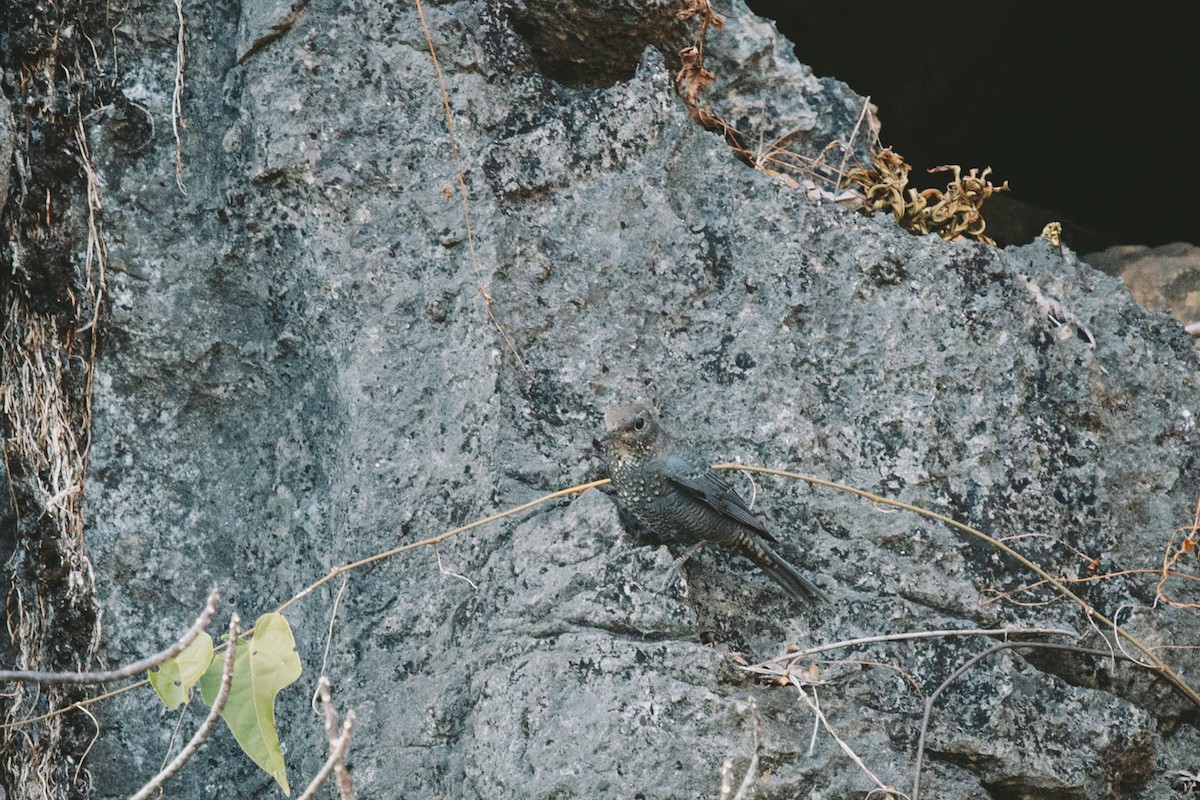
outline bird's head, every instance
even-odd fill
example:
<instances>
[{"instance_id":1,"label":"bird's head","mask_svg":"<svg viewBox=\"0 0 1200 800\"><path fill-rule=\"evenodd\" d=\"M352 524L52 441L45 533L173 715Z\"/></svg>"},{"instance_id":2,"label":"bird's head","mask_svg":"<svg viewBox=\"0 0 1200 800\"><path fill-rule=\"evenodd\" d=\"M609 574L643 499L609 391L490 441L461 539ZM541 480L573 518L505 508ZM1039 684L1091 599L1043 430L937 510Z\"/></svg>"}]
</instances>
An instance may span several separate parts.
<instances>
[{"instance_id":1,"label":"bird's head","mask_svg":"<svg viewBox=\"0 0 1200 800\"><path fill-rule=\"evenodd\" d=\"M661 433L661 429L652 411L646 407L638 404L622 404L609 407L605 411L605 426L610 445L619 450L629 452L636 452L650 449L658 439Z\"/></svg>"}]
</instances>

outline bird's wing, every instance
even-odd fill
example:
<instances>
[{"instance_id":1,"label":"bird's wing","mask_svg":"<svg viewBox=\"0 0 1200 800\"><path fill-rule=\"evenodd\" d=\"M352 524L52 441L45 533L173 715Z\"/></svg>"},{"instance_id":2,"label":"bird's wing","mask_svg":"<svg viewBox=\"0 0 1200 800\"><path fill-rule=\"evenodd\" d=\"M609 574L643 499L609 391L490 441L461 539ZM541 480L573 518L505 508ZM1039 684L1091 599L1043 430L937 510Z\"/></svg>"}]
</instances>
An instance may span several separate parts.
<instances>
[{"instance_id":1,"label":"bird's wing","mask_svg":"<svg viewBox=\"0 0 1200 800\"><path fill-rule=\"evenodd\" d=\"M685 492L755 533L770 541L776 541L766 528L761 520L747 505L730 484L716 472L677 454L668 455L666 467L667 477Z\"/></svg>"}]
</instances>

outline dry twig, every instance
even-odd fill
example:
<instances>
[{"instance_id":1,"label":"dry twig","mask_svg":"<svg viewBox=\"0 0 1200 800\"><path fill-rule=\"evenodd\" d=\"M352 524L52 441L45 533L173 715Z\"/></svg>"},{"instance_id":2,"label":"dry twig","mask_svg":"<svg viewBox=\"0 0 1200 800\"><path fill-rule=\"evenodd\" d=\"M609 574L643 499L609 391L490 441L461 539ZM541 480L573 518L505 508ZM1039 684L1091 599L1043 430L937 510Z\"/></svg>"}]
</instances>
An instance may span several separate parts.
<instances>
[{"instance_id":1,"label":"dry twig","mask_svg":"<svg viewBox=\"0 0 1200 800\"><path fill-rule=\"evenodd\" d=\"M1200 554L1200 499L1198 499L1193 524L1175 529L1164 551L1160 578L1155 589L1156 601L1175 608L1200 608L1200 603L1186 603L1172 600L1165 590L1166 583L1171 576L1191 581L1200 581L1200 578L1178 571L1178 565L1180 560L1190 555L1194 558ZM1176 546L1176 537L1181 534L1182 538Z\"/></svg>"},{"instance_id":2,"label":"dry twig","mask_svg":"<svg viewBox=\"0 0 1200 800\"><path fill-rule=\"evenodd\" d=\"M753 467L740 464L726 463L714 465L713 469L732 470L744 470L794 479L856 495L875 503L902 509L936 520L979 539L1007 555L1040 577L1064 597L1077 605L1088 619L1112 631L1146 656L1153 665L1154 669L1192 702L1200 708L1200 694L1165 662L1154 650L1096 609L1068 588L1063 582L1029 559L1006 544L974 528L942 514L874 494L858 488L804 474L761 467Z\"/></svg>"},{"instance_id":3,"label":"dry twig","mask_svg":"<svg viewBox=\"0 0 1200 800\"><path fill-rule=\"evenodd\" d=\"M175 775L207 739L215 726L227 701L231 689L240 623L239 617L235 612L231 617L229 632L229 645L223 665L221 683L218 693L206 718L188 743L173 760L132 796L129 800L145 800Z\"/></svg>"},{"instance_id":4,"label":"dry twig","mask_svg":"<svg viewBox=\"0 0 1200 800\"><path fill-rule=\"evenodd\" d=\"M95 684L126 679L142 673L178 655L206 628L215 610L219 594L218 589L213 589L204 609L193 625L172 645L160 652L115 670L91 672L0 671L0 682L27 682L41 684Z\"/></svg>"},{"instance_id":5,"label":"dry twig","mask_svg":"<svg viewBox=\"0 0 1200 800\"><path fill-rule=\"evenodd\" d=\"M182 99L184 88L183 80L185 61L185 29L182 5L182 0L175 0L178 26L177 31L176 66L172 99L172 126L175 148L175 167L177 187L183 195L187 195L182 176L182 156L181 129L186 128L182 111Z\"/></svg>"},{"instance_id":6,"label":"dry twig","mask_svg":"<svg viewBox=\"0 0 1200 800\"><path fill-rule=\"evenodd\" d=\"M281 613L295 603L329 581L345 573L417 548L433 545L452 537L481 526L522 512L555 499L580 493L610 483L609 479L602 479L555 492L516 507L486 517L426 539L397 547L332 569L325 576L306 587L276 609L276 613Z\"/></svg>"},{"instance_id":7,"label":"dry twig","mask_svg":"<svg viewBox=\"0 0 1200 800\"><path fill-rule=\"evenodd\" d=\"M349 773L345 764L345 754L354 721L354 711L348 711L340 735L338 715L332 704L331 697L331 686L328 678L323 673L318 681L317 696L330 750L330 756L325 765L301 797L308 797L327 780L330 774L326 767L336 774L340 800L356 800Z\"/></svg>"},{"instance_id":8,"label":"dry twig","mask_svg":"<svg viewBox=\"0 0 1200 800\"><path fill-rule=\"evenodd\" d=\"M486 314L515 358L518 364L527 375L532 374L506 329L496 317L492 308L492 297L486 287L476 253L471 223L469 198L462 167L449 98L444 78L424 13L421 0L415 0L415 4L426 43L430 53L440 90L443 104L444 114L457 181L462 202L465 233L469 255L469 260L477 282L477 290L483 301Z\"/></svg>"}]
</instances>

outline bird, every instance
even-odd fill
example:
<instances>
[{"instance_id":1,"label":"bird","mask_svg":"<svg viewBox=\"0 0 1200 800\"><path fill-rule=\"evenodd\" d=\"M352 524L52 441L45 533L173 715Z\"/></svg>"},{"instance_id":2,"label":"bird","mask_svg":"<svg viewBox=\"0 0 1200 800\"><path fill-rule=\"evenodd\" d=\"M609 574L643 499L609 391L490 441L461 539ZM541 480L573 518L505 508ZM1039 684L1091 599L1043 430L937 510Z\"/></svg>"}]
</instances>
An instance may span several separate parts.
<instances>
[{"instance_id":1,"label":"bird","mask_svg":"<svg viewBox=\"0 0 1200 800\"><path fill-rule=\"evenodd\" d=\"M778 542L762 521L722 476L684 449L677 447L671 435L648 407L637 403L613 405L605 410L604 418L608 444L609 473L620 507L648 529L663 543L681 545L691 548L712 544L748 559L797 600L815 604L826 601L823 592L770 547Z\"/></svg>"}]
</instances>

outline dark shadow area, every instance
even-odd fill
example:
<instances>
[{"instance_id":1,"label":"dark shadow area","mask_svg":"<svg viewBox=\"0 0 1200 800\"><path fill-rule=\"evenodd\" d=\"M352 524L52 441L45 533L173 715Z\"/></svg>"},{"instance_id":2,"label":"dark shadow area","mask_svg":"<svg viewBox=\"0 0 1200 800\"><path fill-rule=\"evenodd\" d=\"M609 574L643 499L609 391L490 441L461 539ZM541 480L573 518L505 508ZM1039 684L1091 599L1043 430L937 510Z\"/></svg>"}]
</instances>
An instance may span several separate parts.
<instances>
[{"instance_id":1,"label":"dark shadow area","mask_svg":"<svg viewBox=\"0 0 1200 800\"><path fill-rule=\"evenodd\" d=\"M1200 91L1200 71L1193 66L1194 26L1180 14L1108 13L1084 2L994 4L972 3L918 10L908 5L878 4L856 10L804 0L748 0L755 13L775 19L781 32L795 43L798 58L820 75L836 77L875 101L882 121L882 143L897 150L914 166L913 181L939 187L938 176L925 176L926 169L944 164L993 168L993 178L1012 184L1004 219L1014 222L989 222L988 232L1003 240L1028 241L1028 233L1042 217L1071 221L1077 239L1071 245L1083 253L1113 244L1159 245L1177 241L1200 242L1196 198L1186 177L1189 154L1200 128L1188 106Z\"/></svg>"}]
</instances>

